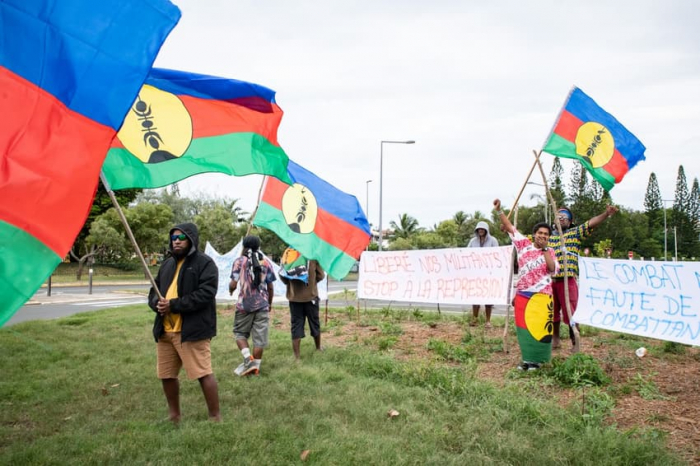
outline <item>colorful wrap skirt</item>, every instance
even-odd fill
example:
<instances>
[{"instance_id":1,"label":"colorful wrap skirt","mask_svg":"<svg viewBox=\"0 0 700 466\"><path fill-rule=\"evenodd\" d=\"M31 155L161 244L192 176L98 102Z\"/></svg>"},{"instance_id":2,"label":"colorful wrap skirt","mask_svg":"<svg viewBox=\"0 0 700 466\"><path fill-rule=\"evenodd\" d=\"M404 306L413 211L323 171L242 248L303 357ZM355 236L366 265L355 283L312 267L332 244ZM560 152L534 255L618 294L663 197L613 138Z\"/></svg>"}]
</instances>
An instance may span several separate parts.
<instances>
[{"instance_id":1,"label":"colorful wrap skirt","mask_svg":"<svg viewBox=\"0 0 700 466\"><path fill-rule=\"evenodd\" d=\"M531 363L544 363L550 361L552 350L551 346L553 331L553 300L551 295L540 293L536 293L529 295L517 293L514 307L516 331L523 361Z\"/></svg>"}]
</instances>

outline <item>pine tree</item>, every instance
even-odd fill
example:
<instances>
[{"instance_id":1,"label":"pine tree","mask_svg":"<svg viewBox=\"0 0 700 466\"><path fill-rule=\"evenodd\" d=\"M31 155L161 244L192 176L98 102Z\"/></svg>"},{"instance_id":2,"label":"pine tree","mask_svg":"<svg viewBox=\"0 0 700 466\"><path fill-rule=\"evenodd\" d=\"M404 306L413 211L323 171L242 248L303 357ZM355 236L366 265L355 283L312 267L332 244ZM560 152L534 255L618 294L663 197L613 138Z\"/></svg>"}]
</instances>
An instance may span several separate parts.
<instances>
[{"instance_id":1,"label":"pine tree","mask_svg":"<svg viewBox=\"0 0 700 466\"><path fill-rule=\"evenodd\" d=\"M591 182L589 188L589 196L594 200L599 203L603 199L605 192L606 192L602 186L595 178L591 178Z\"/></svg>"},{"instance_id":2,"label":"pine tree","mask_svg":"<svg viewBox=\"0 0 700 466\"><path fill-rule=\"evenodd\" d=\"M681 257L694 257L699 255L699 243L697 233L692 221L690 207L690 196L683 166L681 165L678 170L675 197L673 206L672 221L673 230L669 229L669 233L673 232L674 242L677 242L678 254Z\"/></svg>"},{"instance_id":3,"label":"pine tree","mask_svg":"<svg viewBox=\"0 0 700 466\"><path fill-rule=\"evenodd\" d=\"M559 158L554 156L554 159L548 181L549 188L557 206L561 206L566 204L566 196L562 179L564 171Z\"/></svg>"},{"instance_id":4,"label":"pine tree","mask_svg":"<svg viewBox=\"0 0 700 466\"><path fill-rule=\"evenodd\" d=\"M647 189L644 202L645 212L649 215L648 213L660 210L663 206L662 198L658 184L657 177L653 171L650 175Z\"/></svg>"},{"instance_id":5,"label":"pine tree","mask_svg":"<svg viewBox=\"0 0 700 466\"><path fill-rule=\"evenodd\" d=\"M700 187L697 176L694 180L689 198L689 202L688 209L692 225L696 233L696 238L700 232Z\"/></svg>"},{"instance_id":6,"label":"pine tree","mask_svg":"<svg viewBox=\"0 0 700 466\"><path fill-rule=\"evenodd\" d=\"M568 198L572 204L576 204L581 200L588 196L586 192L588 183L587 172L585 168L579 162L575 162L571 172L569 187L569 194Z\"/></svg>"},{"instance_id":7,"label":"pine tree","mask_svg":"<svg viewBox=\"0 0 700 466\"><path fill-rule=\"evenodd\" d=\"M653 171L650 175L644 202L645 212L648 222L648 234L650 238L654 238L661 242L663 237L663 223L664 213L661 209L665 209L658 184L657 177Z\"/></svg>"}]
</instances>

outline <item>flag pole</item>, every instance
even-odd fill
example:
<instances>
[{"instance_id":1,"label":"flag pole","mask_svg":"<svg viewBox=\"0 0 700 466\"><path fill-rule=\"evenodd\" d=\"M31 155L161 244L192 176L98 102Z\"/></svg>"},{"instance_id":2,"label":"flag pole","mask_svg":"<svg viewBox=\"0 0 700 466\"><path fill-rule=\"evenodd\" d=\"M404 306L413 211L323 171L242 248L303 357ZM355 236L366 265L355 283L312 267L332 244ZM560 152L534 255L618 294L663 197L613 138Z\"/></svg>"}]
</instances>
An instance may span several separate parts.
<instances>
[{"instance_id":1,"label":"flag pole","mask_svg":"<svg viewBox=\"0 0 700 466\"><path fill-rule=\"evenodd\" d=\"M150 271L143 255L130 228L126 218L115 196L102 171L100 173L100 179L108 194L121 220L127 234L140 260L147 278L148 278L153 288L160 299L164 299L160 292Z\"/></svg>"},{"instance_id":2,"label":"flag pole","mask_svg":"<svg viewBox=\"0 0 700 466\"><path fill-rule=\"evenodd\" d=\"M559 237L560 248L562 252L563 263L564 285L565 305L562 306L567 314L575 338L574 347L574 352L577 353L580 351L580 335L577 326L573 323L572 314L569 296L568 278L568 253L565 247L565 240L558 215L554 215L554 221ZM557 213L557 207L555 201L547 183L546 177L539 159L540 152L533 150L539 170L541 174L544 186L553 212Z\"/></svg>"},{"instance_id":3,"label":"flag pole","mask_svg":"<svg viewBox=\"0 0 700 466\"><path fill-rule=\"evenodd\" d=\"M517 206L520 198L525 189L534 170L539 162L539 156L542 151L538 152L540 153L535 153L536 159L531 168L527 176L525 181L522 186L511 209L508 213L507 218L510 219L510 216L513 212Z\"/></svg>"},{"instance_id":4,"label":"flag pole","mask_svg":"<svg viewBox=\"0 0 700 466\"><path fill-rule=\"evenodd\" d=\"M266 184L267 179L267 175L266 174L263 178L259 191L256 206L250 218L250 220L246 234L246 236L250 235L250 231L251 231L253 225L253 221L257 213L260 204L263 191L264 188Z\"/></svg>"}]
</instances>

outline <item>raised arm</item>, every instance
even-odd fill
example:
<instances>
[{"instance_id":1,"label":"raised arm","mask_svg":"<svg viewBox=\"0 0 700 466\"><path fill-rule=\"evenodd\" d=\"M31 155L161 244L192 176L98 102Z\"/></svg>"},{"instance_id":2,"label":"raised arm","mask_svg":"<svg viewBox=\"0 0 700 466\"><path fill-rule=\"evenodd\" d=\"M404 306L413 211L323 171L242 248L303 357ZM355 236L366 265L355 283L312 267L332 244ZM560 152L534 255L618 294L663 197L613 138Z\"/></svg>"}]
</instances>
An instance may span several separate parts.
<instances>
[{"instance_id":1,"label":"raised arm","mask_svg":"<svg viewBox=\"0 0 700 466\"><path fill-rule=\"evenodd\" d=\"M607 205L604 212L596 216L591 218L588 222L591 229L595 228L601 224L605 220L613 215L620 210L615 206Z\"/></svg>"},{"instance_id":2,"label":"raised arm","mask_svg":"<svg viewBox=\"0 0 700 466\"><path fill-rule=\"evenodd\" d=\"M493 201L494 207L501 222L507 233L514 233L514 228L512 224L504 213L501 209L501 202L498 198Z\"/></svg>"}]
</instances>

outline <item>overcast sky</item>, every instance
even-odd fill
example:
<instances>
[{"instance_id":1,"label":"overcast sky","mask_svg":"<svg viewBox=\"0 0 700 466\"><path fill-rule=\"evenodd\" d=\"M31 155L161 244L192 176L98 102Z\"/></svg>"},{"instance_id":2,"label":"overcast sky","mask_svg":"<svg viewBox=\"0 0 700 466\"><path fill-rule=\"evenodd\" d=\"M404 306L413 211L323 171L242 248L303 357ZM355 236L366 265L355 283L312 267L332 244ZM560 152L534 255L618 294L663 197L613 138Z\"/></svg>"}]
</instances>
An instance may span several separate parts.
<instances>
[{"instance_id":1,"label":"overcast sky","mask_svg":"<svg viewBox=\"0 0 700 466\"><path fill-rule=\"evenodd\" d=\"M416 145L384 144L383 227L406 212L428 228L460 211L488 213L495 196L510 208L534 160L533 149L540 150L572 85L578 86L645 143L647 160L639 163L611 193L615 204L641 210L650 173L656 172L663 199L673 199L678 166L683 164L689 184L700 175L700 6L699 0L564 1L416 1L172 0L182 9L182 19L162 47L156 66L240 79L264 85L277 91L277 102L285 112L278 139L290 158L342 190L356 196L365 209L369 187L369 221L376 227L379 220L380 140L416 140ZM199 192L239 199L244 210L253 211L262 176L234 177L210 174L196 176L179 184L183 194ZM530 195L542 188L527 186L522 203L533 205ZM543 153L545 172L549 174L553 156ZM567 176L574 162L562 158ZM542 182L537 171L530 180Z\"/></svg>"}]
</instances>

